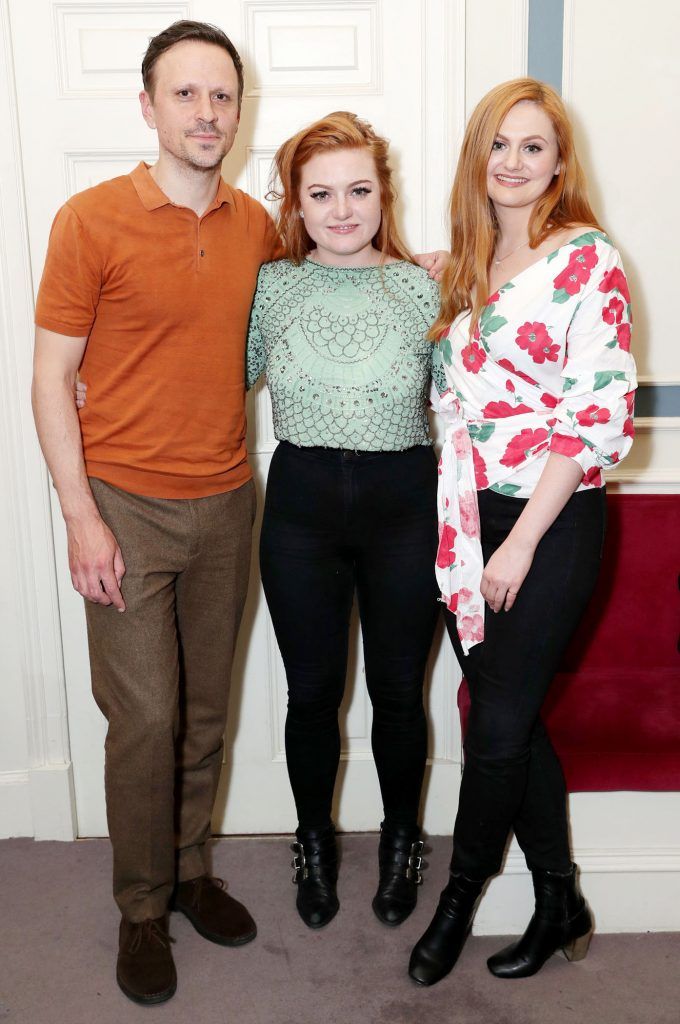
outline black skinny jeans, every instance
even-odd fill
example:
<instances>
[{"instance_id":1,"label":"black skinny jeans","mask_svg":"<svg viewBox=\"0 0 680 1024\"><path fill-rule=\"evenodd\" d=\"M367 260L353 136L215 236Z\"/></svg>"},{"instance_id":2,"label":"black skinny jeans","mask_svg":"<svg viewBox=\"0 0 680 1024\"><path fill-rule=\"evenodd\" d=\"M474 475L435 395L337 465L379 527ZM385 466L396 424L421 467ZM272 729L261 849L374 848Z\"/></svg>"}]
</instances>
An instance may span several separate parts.
<instances>
[{"instance_id":1,"label":"black skinny jeans","mask_svg":"<svg viewBox=\"0 0 680 1024\"><path fill-rule=\"evenodd\" d=\"M274 454L268 479L260 548L261 577L288 681L288 710L285 733L288 770L301 828L323 827L330 822L332 797L340 755L338 711L346 684L350 614L356 589L362 630L367 687L373 707L372 745L387 823L410 826L416 823L426 757L427 736L422 696L424 672L440 606L433 568L437 545L436 495L437 477L436 458L430 446L418 446L402 452L358 453L334 449L302 448L281 441Z\"/></svg>"},{"instance_id":2,"label":"black skinny jeans","mask_svg":"<svg viewBox=\"0 0 680 1024\"><path fill-rule=\"evenodd\" d=\"M600 565L605 523L605 489L594 489L575 493L539 543L529 572L510 612L485 610L485 640L464 656L457 636L454 615L446 611L447 628L470 690L471 705L465 747L465 764L455 825L452 869L478 880L499 872L509 829L513 829L530 868L568 872L571 863L566 804L566 789L561 766L540 718L540 709L563 654L592 593ZM485 564L508 535L527 502L486 490L478 492Z\"/></svg>"}]
</instances>

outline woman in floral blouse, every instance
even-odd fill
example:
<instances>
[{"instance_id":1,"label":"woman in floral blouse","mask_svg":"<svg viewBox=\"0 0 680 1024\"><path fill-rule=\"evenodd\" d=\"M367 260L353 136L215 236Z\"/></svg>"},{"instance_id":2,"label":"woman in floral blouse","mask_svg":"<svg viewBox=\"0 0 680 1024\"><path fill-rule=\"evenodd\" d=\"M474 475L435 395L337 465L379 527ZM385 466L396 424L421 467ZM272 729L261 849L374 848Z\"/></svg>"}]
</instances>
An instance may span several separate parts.
<instances>
[{"instance_id":1,"label":"woman in floral blouse","mask_svg":"<svg viewBox=\"0 0 680 1024\"><path fill-rule=\"evenodd\" d=\"M600 563L605 517L602 471L621 460L632 444L635 367L630 351L630 296L619 254L598 224L589 205L566 111L554 90L529 78L498 86L478 104L467 130L451 197L452 262L443 279L441 313L432 330L450 389L440 396L432 393L447 430L439 471L439 544L436 573L446 607L447 627L470 688L471 704L450 877L430 926L413 950L409 971L415 981L429 986L448 974L458 958L485 880L499 871L509 831L513 828L533 876L537 910L520 941L491 957L487 965L498 978L531 976L560 947L571 960L586 955L593 919L579 890L569 845L565 786L561 767L540 718L541 706L563 653L592 592Z\"/></svg>"}]
</instances>

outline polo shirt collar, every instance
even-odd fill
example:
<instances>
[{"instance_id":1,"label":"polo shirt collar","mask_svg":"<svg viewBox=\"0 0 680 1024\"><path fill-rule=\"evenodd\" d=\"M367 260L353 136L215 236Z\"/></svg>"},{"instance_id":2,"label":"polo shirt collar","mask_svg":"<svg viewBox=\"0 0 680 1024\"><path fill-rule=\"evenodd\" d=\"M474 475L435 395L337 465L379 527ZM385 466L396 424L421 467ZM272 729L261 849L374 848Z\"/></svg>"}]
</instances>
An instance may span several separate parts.
<instances>
[{"instance_id":1,"label":"polo shirt collar","mask_svg":"<svg viewBox=\"0 0 680 1024\"><path fill-rule=\"evenodd\" d=\"M153 211L167 205L175 205L161 189L150 174L149 164L141 162L130 174L130 178L142 204L147 211ZM217 193L206 213L221 206L225 203L233 203L231 190L222 177L220 176Z\"/></svg>"}]
</instances>

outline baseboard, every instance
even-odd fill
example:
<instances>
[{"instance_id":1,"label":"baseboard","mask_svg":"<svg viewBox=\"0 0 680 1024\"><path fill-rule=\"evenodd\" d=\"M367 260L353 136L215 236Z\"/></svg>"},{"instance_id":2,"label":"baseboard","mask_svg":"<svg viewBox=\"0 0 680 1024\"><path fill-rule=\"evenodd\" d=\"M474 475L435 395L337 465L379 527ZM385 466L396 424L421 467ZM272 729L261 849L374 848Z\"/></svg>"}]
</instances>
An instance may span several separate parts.
<instances>
[{"instance_id":1,"label":"baseboard","mask_svg":"<svg viewBox=\"0 0 680 1024\"><path fill-rule=\"evenodd\" d=\"M71 763L39 767L19 772L0 772L0 838L23 837L29 836L39 840L51 840L70 841L77 837L77 828L72 767Z\"/></svg>"},{"instance_id":2,"label":"baseboard","mask_svg":"<svg viewBox=\"0 0 680 1024\"><path fill-rule=\"evenodd\" d=\"M0 772L0 839L33 836L33 828L29 788L29 778L28 771L22 772Z\"/></svg>"},{"instance_id":3,"label":"baseboard","mask_svg":"<svg viewBox=\"0 0 680 1024\"><path fill-rule=\"evenodd\" d=\"M573 855L580 868L581 887L594 913L598 932L680 931L680 847L623 847L622 848L576 849ZM533 902L531 879L519 849L510 849L503 873L491 882L479 907L473 930L478 935L510 935L522 932L531 917Z\"/></svg>"}]
</instances>

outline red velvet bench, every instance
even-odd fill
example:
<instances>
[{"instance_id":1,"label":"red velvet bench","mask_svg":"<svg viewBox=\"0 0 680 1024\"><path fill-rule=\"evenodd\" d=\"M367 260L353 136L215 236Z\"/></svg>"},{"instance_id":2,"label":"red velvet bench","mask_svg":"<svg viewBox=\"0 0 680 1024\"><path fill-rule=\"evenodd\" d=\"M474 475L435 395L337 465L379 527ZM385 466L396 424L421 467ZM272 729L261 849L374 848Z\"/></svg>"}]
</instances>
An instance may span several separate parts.
<instances>
[{"instance_id":1,"label":"red velvet bench","mask_svg":"<svg viewBox=\"0 0 680 1024\"><path fill-rule=\"evenodd\" d=\"M680 790L680 495L630 495L608 495L608 529L598 585L561 666L543 710L544 721L563 766L569 791L652 790ZM467 684L464 679L457 695L464 736L470 703Z\"/></svg>"}]
</instances>

